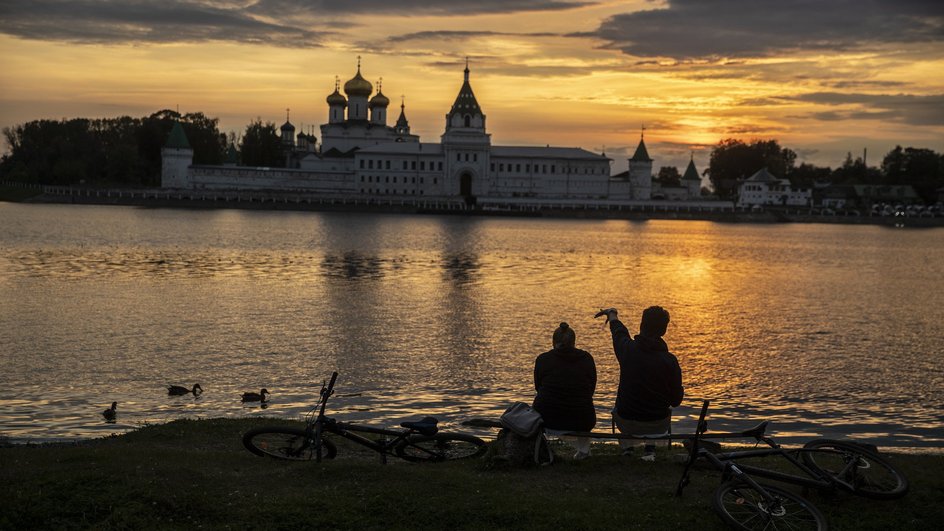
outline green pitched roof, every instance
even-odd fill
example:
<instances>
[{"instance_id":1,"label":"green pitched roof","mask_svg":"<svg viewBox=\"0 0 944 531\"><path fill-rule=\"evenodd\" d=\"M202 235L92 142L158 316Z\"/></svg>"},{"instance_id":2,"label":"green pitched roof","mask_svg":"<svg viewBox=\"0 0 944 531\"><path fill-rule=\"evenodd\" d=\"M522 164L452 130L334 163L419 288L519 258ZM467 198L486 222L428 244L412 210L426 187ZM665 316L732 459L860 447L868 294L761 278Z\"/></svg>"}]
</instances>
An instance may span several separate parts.
<instances>
[{"instance_id":1,"label":"green pitched roof","mask_svg":"<svg viewBox=\"0 0 944 531\"><path fill-rule=\"evenodd\" d=\"M175 122L164 147L178 149L191 149L189 142L183 129L180 122Z\"/></svg>"},{"instance_id":2,"label":"green pitched roof","mask_svg":"<svg viewBox=\"0 0 944 531\"><path fill-rule=\"evenodd\" d=\"M451 109L449 114L453 114L457 113L464 114L483 114L472 90L469 80L469 70L467 65L464 71L464 82Z\"/></svg>"},{"instance_id":3,"label":"green pitched roof","mask_svg":"<svg viewBox=\"0 0 944 531\"><path fill-rule=\"evenodd\" d=\"M239 154L233 143L231 143L228 148L226 153L225 162L228 163L235 164L239 162Z\"/></svg>"},{"instance_id":4,"label":"green pitched roof","mask_svg":"<svg viewBox=\"0 0 944 531\"><path fill-rule=\"evenodd\" d=\"M695 167L693 160L691 160L681 180L696 180L700 181L701 180Z\"/></svg>"},{"instance_id":5,"label":"green pitched roof","mask_svg":"<svg viewBox=\"0 0 944 531\"><path fill-rule=\"evenodd\" d=\"M630 160L635 161L648 162L652 162L652 160L649 156L643 139L641 139L639 144L633 156Z\"/></svg>"}]
</instances>

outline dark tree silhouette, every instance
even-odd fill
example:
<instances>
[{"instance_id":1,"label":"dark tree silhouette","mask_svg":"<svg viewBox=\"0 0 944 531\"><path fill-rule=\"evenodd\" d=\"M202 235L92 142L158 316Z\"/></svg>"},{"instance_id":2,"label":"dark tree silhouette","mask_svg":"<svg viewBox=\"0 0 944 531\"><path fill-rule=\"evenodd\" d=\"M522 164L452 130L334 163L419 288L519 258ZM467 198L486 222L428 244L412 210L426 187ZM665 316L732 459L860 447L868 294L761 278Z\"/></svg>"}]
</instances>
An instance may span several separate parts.
<instances>
[{"instance_id":1,"label":"dark tree silhouette","mask_svg":"<svg viewBox=\"0 0 944 531\"><path fill-rule=\"evenodd\" d=\"M796 160L796 153L789 149L781 147L776 140L756 140L748 144L736 139L725 139L713 148L708 167L705 171L708 175L716 194L723 199L733 199L737 193L739 182L749 177L763 168L767 168L770 173L779 177L788 177L792 171Z\"/></svg>"},{"instance_id":2,"label":"dark tree silhouette","mask_svg":"<svg viewBox=\"0 0 944 531\"><path fill-rule=\"evenodd\" d=\"M240 151L242 164L246 166L269 167L282 167L284 163L281 147L281 142L274 123L270 122L263 123L260 117L248 125L242 137L239 151Z\"/></svg>"},{"instance_id":3,"label":"dark tree silhouette","mask_svg":"<svg viewBox=\"0 0 944 531\"><path fill-rule=\"evenodd\" d=\"M673 166L665 166L660 168L656 180L664 186L669 187L677 187L681 186L681 175L677 167Z\"/></svg>"}]
</instances>

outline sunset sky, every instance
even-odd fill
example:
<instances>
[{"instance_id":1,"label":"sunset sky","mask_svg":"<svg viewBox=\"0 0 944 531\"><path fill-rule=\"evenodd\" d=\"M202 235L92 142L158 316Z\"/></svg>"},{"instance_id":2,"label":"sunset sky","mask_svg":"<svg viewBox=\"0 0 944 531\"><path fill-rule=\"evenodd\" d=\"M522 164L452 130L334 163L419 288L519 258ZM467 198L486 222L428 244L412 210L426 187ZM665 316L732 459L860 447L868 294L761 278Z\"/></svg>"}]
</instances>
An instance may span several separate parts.
<instances>
[{"instance_id":1,"label":"sunset sky","mask_svg":"<svg viewBox=\"0 0 944 531\"><path fill-rule=\"evenodd\" d=\"M473 89L487 117L493 145L549 145L582 147L614 158L614 172L624 170L643 126L654 169L671 164L683 170L692 151L700 171L706 167L711 147L723 138L776 139L799 154L799 160L835 168L849 151L859 157L867 147L869 165L876 165L896 144L944 151L944 5L938 0L780 0L577 1L567 0L333 0L0 0L0 127L42 118L144 116L167 107L219 117L221 130L240 132L256 116L281 126L290 107L292 124L305 131L327 121L326 99L338 75L342 84L353 76L360 55L363 76L375 84L381 76L394 121L402 94L412 129L425 142L439 142L447 113L462 83L462 70L468 56Z\"/></svg>"}]
</instances>

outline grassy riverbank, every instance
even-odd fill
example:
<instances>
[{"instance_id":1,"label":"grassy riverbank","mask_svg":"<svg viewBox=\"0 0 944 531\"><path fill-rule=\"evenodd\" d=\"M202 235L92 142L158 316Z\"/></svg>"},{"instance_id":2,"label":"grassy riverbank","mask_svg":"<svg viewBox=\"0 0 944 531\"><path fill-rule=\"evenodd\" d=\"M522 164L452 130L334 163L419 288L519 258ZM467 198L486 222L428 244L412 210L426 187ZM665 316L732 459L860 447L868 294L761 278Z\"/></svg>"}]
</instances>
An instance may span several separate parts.
<instances>
[{"instance_id":1,"label":"grassy riverbank","mask_svg":"<svg viewBox=\"0 0 944 531\"><path fill-rule=\"evenodd\" d=\"M609 447L585 462L564 459L552 466L529 470L487 469L483 460L426 465L393 461L383 467L374 456L342 446L337 460L321 463L285 463L253 456L240 445L240 434L251 427L271 421L247 420L175 421L165 425L150 426L125 435L76 444L7 447L0 450L0 529L126 528L347 529L640 529L652 530L725 529L711 508L711 495L720 480L716 472L699 468L682 498L672 496L682 467L665 454L655 464L619 457ZM944 455L895 455L891 458L911 479L911 492L900 501L876 502L840 493L807 495L827 517L832 529L936 529L944 518Z\"/></svg>"}]
</instances>

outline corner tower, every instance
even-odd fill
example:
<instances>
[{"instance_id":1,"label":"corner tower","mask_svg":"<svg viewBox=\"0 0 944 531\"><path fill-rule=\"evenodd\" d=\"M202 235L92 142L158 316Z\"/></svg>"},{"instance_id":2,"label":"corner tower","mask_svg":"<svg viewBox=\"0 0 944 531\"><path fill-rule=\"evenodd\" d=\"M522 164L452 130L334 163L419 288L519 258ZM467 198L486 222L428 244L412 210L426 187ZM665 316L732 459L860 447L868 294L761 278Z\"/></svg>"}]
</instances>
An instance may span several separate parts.
<instances>
[{"instance_id":1,"label":"corner tower","mask_svg":"<svg viewBox=\"0 0 944 531\"><path fill-rule=\"evenodd\" d=\"M185 133L179 121L175 121L167 140L161 151L162 156L161 177L161 187L166 188L190 188L189 169L193 162L193 152Z\"/></svg>"},{"instance_id":2,"label":"corner tower","mask_svg":"<svg viewBox=\"0 0 944 531\"><path fill-rule=\"evenodd\" d=\"M701 179L695 166L693 160L693 152L690 161L681 180L683 186L688 189L688 199L698 199L701 195Z\"/></svg>"},{"instance_id":3,"label":"corner tower","mask_svg":"<svg viewBox=\"0 0 944 531\"><path fill-rule=\"evenodd\" d=\"M630 191L631 199L638 200L647 200L651 199L652 182L652 165L653 161L649 156L644 140L644 135L645 127L643 127L641 132L640 141L632 158L629 159L629 171Z\"/></svg>"}]
</instances>

